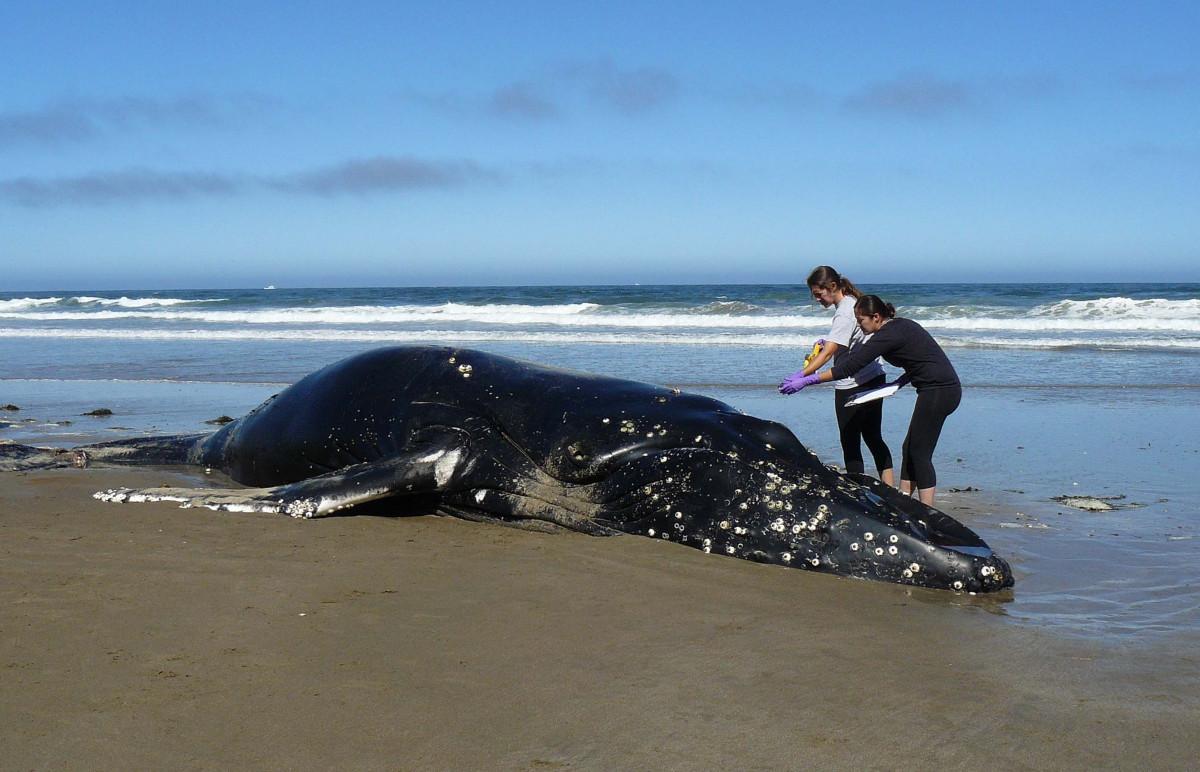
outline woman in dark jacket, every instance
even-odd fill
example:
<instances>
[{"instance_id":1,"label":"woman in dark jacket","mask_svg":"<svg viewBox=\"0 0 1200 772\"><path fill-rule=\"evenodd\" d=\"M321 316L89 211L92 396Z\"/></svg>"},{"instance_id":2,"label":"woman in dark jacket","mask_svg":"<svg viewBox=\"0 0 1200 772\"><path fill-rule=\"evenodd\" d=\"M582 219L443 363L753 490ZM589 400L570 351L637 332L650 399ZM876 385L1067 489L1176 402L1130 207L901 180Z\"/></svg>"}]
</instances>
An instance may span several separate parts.
<instances>
[{"instance_id":1,"label":"woman in dark jacket","mask_svg":"<svg viewBox=\"0 0 1200 772\"><path fill-rule=\"evenodd\" d=\"M916 487L920 500L927 505L933 505L936 492L936 473L931 459L945 420L960 405L962 390L958 376L945 353L928 332L913 320L896 317L894 307L873 294L860 297L855 306L855 315L863 332L870 337L850 350L834 367L817 374L789 378L779 389L785 393L793 393L808 386L846 377L881 356L890 364L903 368L904 374L895 382L901 385L912 382L918 394L908 432L903 444L900 490L909 494Z\"/></svg>"}]
</instances>

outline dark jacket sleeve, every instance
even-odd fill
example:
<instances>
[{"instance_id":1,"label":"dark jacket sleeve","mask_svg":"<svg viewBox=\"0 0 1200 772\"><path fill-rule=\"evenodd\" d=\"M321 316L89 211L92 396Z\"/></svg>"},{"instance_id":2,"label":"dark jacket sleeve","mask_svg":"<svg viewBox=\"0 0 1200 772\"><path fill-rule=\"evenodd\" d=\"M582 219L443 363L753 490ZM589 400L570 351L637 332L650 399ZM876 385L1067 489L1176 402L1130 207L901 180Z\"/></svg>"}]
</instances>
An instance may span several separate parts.
<instances>
[{"instance_id":1,"label":"dark jacket sleeve","mask_svg":"<svg viewBox=\"0 0 1200 772\"><path fill-rule=\"evenodd\" d=\"M851 348L847 355L835 366L830 371L834 380L850 377L872 361L895 348L897 342L892 340L890 336L881 335L882 330L874 335L867 341Z\"/></svg>"}]
</instances>

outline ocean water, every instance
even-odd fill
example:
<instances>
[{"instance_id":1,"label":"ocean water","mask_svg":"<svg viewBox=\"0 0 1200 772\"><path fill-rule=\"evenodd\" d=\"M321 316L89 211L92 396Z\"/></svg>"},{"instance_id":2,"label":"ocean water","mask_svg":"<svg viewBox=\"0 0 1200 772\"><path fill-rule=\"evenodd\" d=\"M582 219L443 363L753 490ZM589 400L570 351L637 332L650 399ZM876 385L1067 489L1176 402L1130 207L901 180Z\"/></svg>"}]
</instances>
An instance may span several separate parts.
<instances>
[{"instance_id":1,"label":"ocean water","mask_svg":"<svg viewBox=\"0 0 1200 772\"><path fill-rule=\"evenodd\" d=\"M0 411L0 439L66 445L152 433L206 431L205 420L224 414L236 416L316 368L374 346L411 342L462 345L559 366L664 384L717 397L744 411L782 422L828 463L842 463L829 391L817 387L787 398L775 393L775 384L798 367L811 342L828 330L830 313L811 300L804 285L392 288L0 293L0 404L18 404L20 411ZM937 455L941 507L964 520L1012 561L1019 582L1012 598L987 608L1015 621L1073 634L1132 638L1200 627L1200 284L947 284L943 285L864 285L928 328L950 355L965 385L963 406L948 421ZM914 399L907 388L885 403L885 435L897 457ZM1113 511L1094 513L1064 507L1052 498L1064 495L1112 496ZM115 414L103 419L79 415L106 406Z\"/></svg>"}]
</instances>

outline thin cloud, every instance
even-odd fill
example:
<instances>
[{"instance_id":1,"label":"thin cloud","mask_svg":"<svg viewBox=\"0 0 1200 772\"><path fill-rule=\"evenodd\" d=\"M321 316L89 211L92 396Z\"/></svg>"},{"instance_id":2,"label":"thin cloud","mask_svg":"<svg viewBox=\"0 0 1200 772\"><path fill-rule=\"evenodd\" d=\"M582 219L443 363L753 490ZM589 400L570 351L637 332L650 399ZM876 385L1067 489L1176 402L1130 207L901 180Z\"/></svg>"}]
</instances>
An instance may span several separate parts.
<instances>
[{"instance_id":1,"label":"thin cloud","mask_svg":"<svg viewBox=\"0 0 1200 772\"><path fill-rule=\"evenodd\" d=\"M621 68L607 58L584 62L573 62L554 66L532 77L499 86L489 93L425 92L410 90L402 93L401 98L447 116L458 119L481 116L530 122L543 122L562 118L566 111L564 105L571 104L581 98L594 104L627 115L635 115L656 109L675 99L681 89L678 79L668 71L656 67Z\"/></svg>"},{"instance_id":2,"label":"thin cloud","mask_svg":"<svg viewBox=\"0 0 1200 772\"><path fill-rule=\"evenodd\" d=\"M271 187L282 190L323 195L346 193L360 194L391 191L456 188L479 182L495 182L500 176L472 161L434 162L411 158L376 157L370 159L356 160L283 179L270 180L266 183Z\"/></svg>"},{"instance_id":3,"label":"thin cloud","mask_svg":"<svg viewBox=\"0 0 1200 772\"><path fill-rule=\"evenodd\" d=\"M898 115L917 118L934 118L963 111L971 107L975 100L973 90L964 82L947 80L925 75L910 75L893 80L871 84L848 97L843 104L846 109L853 112Z\"/></svg>"},{"instance_id":4,"label":"thin cloud","mask_svg":"<svg viewBox=\"0 0 1200 772\"><path fill-rule=\"evenodd\" d=\"M488 95L468 95L456 92L429 92L405 91L400 98L456 120L488 117L521 122L542 122L557 119L562 115L559 105L545 93L547 88L525 81L510 84L500 87Z\"/></svg>"},{"instance_id":5,"label":"thin cloud","mask_svg":"<svg viewBox=\"0 0 1200 772\"><path fill-rule=\"evenodd\" d=\"M547 120L559 117L559 108L555 103L541 94L534 85L524 82L518 82L499 89L493 94L488 104L488 111L496 116L533 120Z\"/></svg>"},{"instance_id":6,"label":"thin cloud","mask_svg":"<svg viewBox=\"0 0 1200 772\"><path fill-rule=\"evenodd\" d=\"M564 79L581 85L593 100L625 114L638 114L657 108L672 101L680 91L679 81L674 75L664 69L652 67L642 67L631 69L620 69L609 58L595 61L570 64L560 68Z\"/></svg>"},{"instance_id":7,"label":"thin cloud","mask_svg":"<svg viewBox=\"0 0 1200 772\"><path fill-rule=\"evenodd\" d=\"M60 105L27 112L8 112L0 113L0 147L21 142L48 143L74 142L90 139L98 133L99 129L92 117L76 109Z\"/></svg>"},{"instance_id":8,"label":"thin cloud","mask_svg":"<svg viewBox=\"0 0 1200 772\"><path fill-rule=\"evenodd\" d=\"M35 208L65 205L98 205L147 200L176 201L203 196L209 197L229 195L237 191L241 185L237 180L223 175L179 172L157 172L146 170L129 170L120 172L98 173L75 177L44 180L26 177L0 181L0 199L26 207Z\"/></svg>"},{"instance_id":9,"label":"thin cloud","mask_svg":"<svg viewBox=\"0 0 1200 772\"><path fill-rule=\"evenodd\" d=\"M35 110L0 112L0 147L21 143L58 144L90 140L102 134L158 127L211 128L238 124L249 116L270 108L275 101L260 95L250 94L224 98L196 95L163 100L138 97L126 97L104 100L77 99L52 103Z\"/></svg>"},{"instance_id":10,"label":"thin cloud","mask_svg":"<svg viewBox=\"0 0 1200 772\"><path fill-rule=\"evenodd\" d=\"M343 194L367 195L394 192L460 188L503 180L503 176L472 161L435 162L403 157L378 157L352 161L291 175L263 176L186 172L163 172L141 169L96 173L73 177L46 179L23 177L0 181L0 201L28 208L44 208L75 205L94 206L147 202L168 203L197 198L227 198L263 189L294 194L328 196Z\"/></svg>"}]
</instances>

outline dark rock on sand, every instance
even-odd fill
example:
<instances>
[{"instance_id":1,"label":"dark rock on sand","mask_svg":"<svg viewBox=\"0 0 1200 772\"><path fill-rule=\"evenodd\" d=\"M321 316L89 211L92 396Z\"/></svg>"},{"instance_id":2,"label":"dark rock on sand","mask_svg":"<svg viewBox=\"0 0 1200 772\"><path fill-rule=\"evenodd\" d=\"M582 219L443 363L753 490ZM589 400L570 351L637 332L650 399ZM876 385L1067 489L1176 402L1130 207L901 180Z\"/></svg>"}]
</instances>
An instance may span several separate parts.
<instances>
[{"instance_id":1,"label":"dark rock on sand","mask_svg":"<svg viewBox=\"0 0 1200 772\"><path fill-rule=\"evenodd\" d=\"M20 409L19 407L11 403L3 405L0 409L8 411L19 411Z\"/></svg>"},{"instance_id":2,"label":"dark rock on sand","mask_svg":"<svg viewBox=\"0 0 1200 772\"><path fill-rule=\"evenodd\" d=\"M83 416L104 417L113 415L113 411L107 408L99 408L92 411L82 414Z\"/></svg>"}]
</instances>

